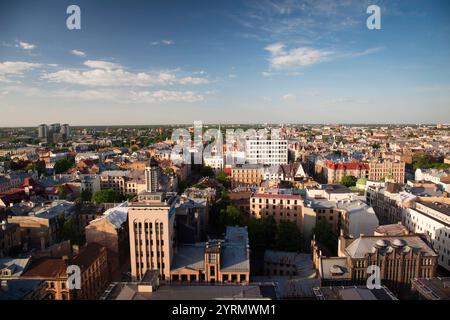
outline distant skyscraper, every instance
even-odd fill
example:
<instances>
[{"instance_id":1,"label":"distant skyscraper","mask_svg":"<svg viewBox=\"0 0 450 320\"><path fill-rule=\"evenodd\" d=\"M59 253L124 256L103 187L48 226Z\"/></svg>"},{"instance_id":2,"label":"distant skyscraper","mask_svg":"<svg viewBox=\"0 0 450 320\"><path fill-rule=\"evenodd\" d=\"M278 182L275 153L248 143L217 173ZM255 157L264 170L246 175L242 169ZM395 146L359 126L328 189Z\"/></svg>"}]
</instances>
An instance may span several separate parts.
<instances>
[{"instance_id":1,"label":"distant skyscraper","mask_svg":"<svg viewBox=\"0 0 450 320\"><path fill-rule=\"evenodd\" d=\"M63 124L61 128L61 134L63 134L66 138L70 137L70 128L68 124Z\"/></svg>"},{"instance_id":2,"label":"distant skyscraper","mask_svg":"<svg viewBox=\"0 0 450 320\"><path fill-rule=\"evenodd\" d=\"M159 175L160 175L158 162L153 158L152 158L149 163L149 164L150 165L145 168L145 176L146 186L147 192L154 192L158 191L159 187Z\"/></svg>"},{"instance_id":3,"label":"distant skyscraper","mask_svg":"<svg viewBox=\"0 0 450 320\"><path fill-rule=\"evenodd\" d=\"M47 138L48 132L48 128L46 124L41 124L40 126L39 124L38 131L38 135L39 139L43 139Z\"/></svg>"},{"instance_id":4,"label":"distant skyscraper","mask_svg":"<svg viewBox=\"0 0 450 320\"><path fill-rule=\"evenodd\" d=\"M50 127L50 131L52 131L52 133L60 133L61 129L61 125L59 123L55 123L53 124L52 124L48 127Z\"/></svg>"}]
</instances>

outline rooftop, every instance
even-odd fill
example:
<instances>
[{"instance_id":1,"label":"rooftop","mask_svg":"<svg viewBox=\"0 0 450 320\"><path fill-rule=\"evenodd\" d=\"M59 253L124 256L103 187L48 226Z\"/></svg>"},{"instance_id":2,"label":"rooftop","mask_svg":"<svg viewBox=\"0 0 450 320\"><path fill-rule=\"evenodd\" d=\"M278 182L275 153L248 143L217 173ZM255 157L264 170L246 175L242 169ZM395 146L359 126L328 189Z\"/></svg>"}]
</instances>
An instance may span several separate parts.
<instances>
[{"instance_id":1,"label":"rooftop","mask_svg":"<svg viewBox=\"0 0 450 320\"><path fill-rule=\"evenodd\" d=\"M423 278L415 279L412 280L412 288L418 291L423 298L430 300L450 300L450 278L443 278L437 277L435 278L431 278L427 279Z\"/></svg>"},{"instance_id":2,"label":"rooftop","mask_svg":"<svg viewBox=\"0 0 450 320\"><path fill-rule=\"evenodd\" d=\"M366 254L373 253L375 247L380 247L381 242L382 239L384 249L389 252L393 250L401 250L405 251L412 250L419 250L423 251L425 256L438 256L418 235L405 235L403 236L361 236L348 245L345 250L351 258L364 258Z\"/></svg>"},{"instance_id":3,"label":"rooftop","mask_svg":"<svg viewBox=\"0 0 450 320\"><path fill-rule=\"evenodd\" d=\"M192 285L188 286L178 285L161 285L155 292L138 292L137 283L116 283L110 294L107 296L106 300L205 300L228 299L232 300L249 299L274 299L276 296L274 287L269 285L258 285L260 284L241 286L243 285Z\"/></svg>"},{"instance_id":4,"label":"rooftop","mask_svg":"<svg viewBox=\"0 0 450 320\"><path fill-rule=\"evenodd\" d=\"M340 286L334 287L325 287L315 288L314 291L317 299L320 300L380 300L398 300L390 291L387 287L383 286L382 288L378 289L369 289L364 286L350 286L346 287Z\"/></svg>"}]
</instances>

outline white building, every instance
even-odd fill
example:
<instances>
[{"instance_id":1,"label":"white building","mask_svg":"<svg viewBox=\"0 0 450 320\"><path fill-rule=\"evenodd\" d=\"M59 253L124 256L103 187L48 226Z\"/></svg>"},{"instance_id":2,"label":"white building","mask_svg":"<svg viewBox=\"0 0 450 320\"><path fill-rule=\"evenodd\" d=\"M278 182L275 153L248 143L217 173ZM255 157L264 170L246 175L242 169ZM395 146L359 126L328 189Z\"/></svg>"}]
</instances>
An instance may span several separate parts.
<instances>
[{"instance_id":1,"label":"white building","mask_svg":"<svg viewBox=\"0 0 450 320\"><path fill-rule=\"evenodd\" d=\"M437 185L440 186L441 189L445 191L450 192L450 184L448 183L448 177L450 176L450 172L448 170L428 169L420 169L420 168L415 170L415 180L418 181L428 181L432 182ZM443 181L445 180L446 182Z\"/></svg>"},{"instance_id":2,"label":"white building","mask_svg":"<svg viewBox=\"0 0 450 320\"><path fill-rule=\"evenodd\" d=\"M212 168L215 172L219 172L223 170L224 164L224 160L222 156L217 155L215 156L204 156L203 160L204 162L204 166L208 166Z\"/></svg>"},{"instance_id":3,"label":"white building","mask_svg":"<svg viewBox=\"0 0 450 320\"><path fill-rule=\"evenodd\" d=\"M251 164L262 164L267 165L284 164L288 164L288 144L287 140L259 140L254 139L246 141L246 161Z\"/></svg>"},{"instance_id":4,"label":"white building","mask_svg":"<svg viewBox=\"0 0 450 320\"><path fill-rule=\"evenodd\" d=\"M434 203L416 202L415 208L406 208L404 211L403 224L407 227L409 231L416 233L422 233L427 235L433 248L439 255L438 264L450 272L450 205L446 204Z\"/></svg>"},{"instance_id":5,"label":"white building","mask_svg":"<svg viewBox=\"0 0 450 320\"><path fill-rule=\"evenodd\" d=\"M337 201L336 206L336 210L339 210L341 213L341 227L345 235L350 237L357 238L363 235L373 235L375 231L379 225L379 221L372 207L368 206L367 204L360 200L352 200L341 200Z\"/></svg>"},{"instance_id":6,"label":"white building","mask_svg":"<svg viewBox=\"0 0 450 320\"><path fill-rule=\"evenodd\" d=\"M85 191L92 193L92 194L96 192L101 190L100 176L95 174L81 174L80 176L79 174L80 182L80 189L82 192Z\"/></svg>"}]
</instances>

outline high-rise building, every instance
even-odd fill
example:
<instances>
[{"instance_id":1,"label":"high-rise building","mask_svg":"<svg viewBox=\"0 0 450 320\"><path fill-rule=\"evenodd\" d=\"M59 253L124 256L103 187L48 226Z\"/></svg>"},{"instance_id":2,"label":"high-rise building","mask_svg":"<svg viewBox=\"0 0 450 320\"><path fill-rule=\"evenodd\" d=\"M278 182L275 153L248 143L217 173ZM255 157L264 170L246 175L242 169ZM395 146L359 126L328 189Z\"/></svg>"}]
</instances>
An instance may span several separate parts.
<instances>
[{"instance_id":1,"label":"high-rise building","mask_svg":"<svg viewBox=\"0 0 450 320\"><path fill-rule=\"evenodd\" d=\"M48 128L46 124L41 124L40 126L39 124L38 131L38 135L39 139L43 139L47 138L48 132Z\"/></svg>"},{"instance_id":2,"label":"high-rise building","mask_svg":"<svg viewBox=\"0 0 450 320\"><path fill-rule=\"evenodd\" d=\"M148 270L158 270L161 279L170 279L170 270L172 257L174 252L173 248L174 244L174 229L176 196L168 196L164 193L148 192L142 192L135 200L129 203L128 215L130 242L130 252L131 272L133 280L140 280Z\"/></svg>"},{"instance_id":3,"label":"high-rise building","mask_svg":"<svg viewBox=\"0 0 450 320\"><path fill-rule=\"evenodd\" d=\"M151 161L150 159L149 165L145 168L145 175L146 187L148 192L157 192L159 188L159 180L160 172L158 162L152 157Z\"/></svg>"},{"instance_id":4,"label":"high-rise building","mask_svg":"<svg viewBox=\"0 0 450 320\"><path fill-rule=\"evenodd\" d=\"M70 128L68 124L63 124L61 128L60 133L66 138L70 137Z\"/></svg>"}]
</instances>

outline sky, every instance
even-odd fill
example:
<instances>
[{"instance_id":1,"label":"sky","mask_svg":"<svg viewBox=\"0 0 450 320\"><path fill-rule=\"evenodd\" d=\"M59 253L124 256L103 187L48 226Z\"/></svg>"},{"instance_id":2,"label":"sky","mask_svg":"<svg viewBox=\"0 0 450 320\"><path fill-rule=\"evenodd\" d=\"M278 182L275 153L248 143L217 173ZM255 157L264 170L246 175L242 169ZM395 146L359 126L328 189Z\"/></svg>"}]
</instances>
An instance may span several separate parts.
<instances>
[{"instance_id":1,"label":"sky","mask_svg":"<svg viewBox=\"0 0 450 320\"><path fill-rule=\"evenodd\" d=\"M266 0L222 1L214 0L114 1L98 0L44 1L0 0L0 126L36 126L41 123L68 123L72 125L138 125L192 123L196 120L210 123L450 123L450 1L442 0ZM66 25L67 6L77 4L81 11L81 30L69 30ZM381 30L369 30L366 25L368 5L378 5L381 10Z\"/></svg>"}]
</instances>

